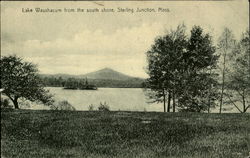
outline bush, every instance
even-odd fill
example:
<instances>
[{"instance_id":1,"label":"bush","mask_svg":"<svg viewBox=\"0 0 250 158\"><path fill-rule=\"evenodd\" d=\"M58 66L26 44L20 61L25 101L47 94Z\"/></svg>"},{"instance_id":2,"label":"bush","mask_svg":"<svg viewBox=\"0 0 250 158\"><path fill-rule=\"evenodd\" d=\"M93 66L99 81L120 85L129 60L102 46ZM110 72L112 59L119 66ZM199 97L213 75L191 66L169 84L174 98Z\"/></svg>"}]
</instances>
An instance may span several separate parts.
<instances>
[{"instance_id":1,"label":"bush","mask_svg":"<svg viewBox=\"0 0 250 158\"><path fill-rule=\"evenodd\" d=\"M66 100L58 102L58 104L53 104L50 108L53 110L62 110L75 111L76 109L67 101Z\"/></svg>"},{"instance_id":2,"label":"bush","mask_svg":"<svg viewBox=\"0 0 250 158\"><path fill-rule=\"evenodd\" d=\"M1 103L0 101L1 107L2 108L11 108L12 107L9 103L9 99L6 98L6 99L1 98Z\"/></svg>"},{"instance_id":3,"label":"bush","mask_svg":"<svg viewBox=\"0 0 250 158\"><path fill-rule=\"evenodd\" d=\"M94 105L92 104L90 106L89 104L89 108L88 106L89 111L94 111Z\"/></svg>"},{"instance_id":4,"label":"bush","mask_svg":"<svg viewBox=\"0 0 250 158\"><path fill-rule=\"evenodd\" d=\"M110 108L106 102L105 101L103 105L101 101L100 104L98 108L99 111L110 111Z\"/></svg>"}]
</instances>

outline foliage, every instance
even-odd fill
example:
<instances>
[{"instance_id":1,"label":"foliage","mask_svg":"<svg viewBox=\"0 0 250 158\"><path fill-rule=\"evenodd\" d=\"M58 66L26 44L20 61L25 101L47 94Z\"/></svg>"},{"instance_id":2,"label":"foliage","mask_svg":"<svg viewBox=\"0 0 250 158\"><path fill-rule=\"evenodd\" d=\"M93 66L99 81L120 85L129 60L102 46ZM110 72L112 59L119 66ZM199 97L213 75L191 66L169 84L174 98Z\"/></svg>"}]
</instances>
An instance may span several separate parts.
<instances>
[{"instance_id":1,"label":"foliage","mask_svg":"<svg viewBox=\"0 0 250 158\"><path fill-rule=\"evenodd\" d=\"M135 78L134 79L124 80L118 80L100 79L88 79L89 84L95 85L97 87L103 87L120 88L141 88L144 86L142 85L144 81L143 79ZM46 76L40 75L43 83L45 86L52 87L62 87L69 86L73 87L78 84L76 83L85 84L85 80L84 79L76 78L64 78L60 77Z\"/></svg>"},{"instance_id":2,"label":"foliage","mask_svg":"<svg viewBox=\"0 0 250 158\"><path fill-rule=\"evenodd\" d=\"M212 44L211 37L209 34L204 34L202 28L198 26L194 26L191 32L191 36L188 41L187 49L184 53L182 58L183 68L180 70L184 73L181 73L182 79L180 82L180 87L177 92L179 97L178 103L181 108L181 110L195 112L201 112L206 110L210 107L215 105L215 101L217 98L218 94L216 90L217 85L217 81L215 79L216 74L212 73L212 69L216 66L216 63L218 58L215 54L215 48Z\"/></svg>"},{"instance_id":3,"label":"foliage","mask_svg":"<svg viewBox=\"0 0 250 158\"><path fill-rule=\"evenodd\" d=\"M73 108L75 107L71 105L68 101L65 100L63 101L58 102L58 104L54 104L49 107L53 110L63 110L74 111L77 109Z\"/></svg>"},{"instance_id":4,"label":"foliage","mask_svg":"<svg viewBox=\"0 0 250 158\"><path fill-rule=\"evenodd\" d=\"M10 99L13 103L15 107L15 108L19 108L18 103L18 99L22 97L28 99L26 100L35 101L39 101L45 104L50 104L53 102L52 97L47 90L44 89L42 85L39 77L37 73L38 71L37 66L29 62L24 62L20 57L14 56L7 56L1 58L1 62L0 66L1 70L1 88L5 89L1 92L10 98Z\"/></svg>"},{"instance_id":5,"label":"foliage","mask_svg":"<svg viewBox=\"0 0 250 158\"><path fill-rule=\"evenodd\" d=\"M230 61L229 56L231 55L233 50L235 46L236 41L234 38L234 36L231 30L227 28L225 28L222 34L219 39L218 50L220 52L221 58L220 62L221 62L220 66L218 67L221 71L221 75L222 79L221 84L221 88L220 105L220 114L222 111L222 107L225 99L223 98L225 93L225 89L227 85L226 84L228 81L228 75L227 75L229 72L231 63L229 63Z\"/></svg>"},{"instance_id":6,"label":"foliage","mask_svg":"<svg viewBox=\"0 0 250 158\"><path fill-rule=\"evenodd\" d=\"M235 107L241 112L245 113L250 106L250 99L249 101L250 95L250 48L249 44L250 44L249 34L249 30L248 30L243 34L242 38L237 44L230 55L230 58L232 67L230 72L228 84L227 83L228 94L226 94L228 98ZM234 102L241 101L242 107L240 111L240 108Z\"/></svg>"},{"instance_id":7,"label":"foliage","mask_svg":"<svg viewBox=\"0 0 250 158\"><path fill-rule=\"evenodd\" d=\"M76 89L80 86L78 85L84 84L82 82L77 80L78 79L70 78L64 82L64 87L67 88L72 89Z\"/></svg>"},{"instance_id":8,"label":"foliage","mask_svg":"<svg viewBox=\"0 0 250 158\"><path fill-rule=\"evenodd\" d=\"M173 111L175 111L175 102L178 101L178 107L183 111L200 112L206 110L210 107L215 105L215 100L217 96L216 88L212 88L218 85L214 78L216 75L212 71L215 67L218 58L215 54L215 48L212 44L211 37L209 34L204 34L202 28L198 26L193 27L190 38L187 38L184 25L179 25L176 30L172 31L164 36L157 38L150 51L147 52L149 78L147 81L147 87L154 92L148 94L156 101L165 102L165 97L168 92L168 109L170 109L170 98L173 102Z\"/></svg>"},{"instance_id":9,"label":"foliage","mask_svg":"<svg viewBox=\"0 0 250 158\"><path fill-rule=\"evenodd\" d=\"M98 110L101 111L110 111L110 108L106 102L102 103L101 101L99 107L98 105Z\"/></svg>"},{"instance_id":10,"label":"foliage","mask_svg":"<svg viewBox=\"0 0 250 158\"><path fill-rule=\"evenodd\" d=\"M5 98L1 98L1 103L0 101L1 107L2 108L11 108L12 107L9 103L9 99Z\"/></svg>"},{"instance_id":11,"label":"foliage","mask_svg":"<svg viewBox=\"0 0 250 158\"><path fill-rule=\"evenodd\" d=\"M158 102L164 102L164 112L165 110L165 97L168 92L168 99L170 99L171 95L170 93L175 93L176 84L181 77L178 72L182 65L180 60L182 55L185 50L187 44L185 32L185 25L179 25L176 30L172 31L166 35L161 37L158 37L155 41L154 45L152 45L151 49L147 52L148 68L147 66L148 71L147 72L149 76L146 87L153 91L151 98ZM170 106L168 102L168 111L169 113Z\"/></svg>"},{"instance_id":12,"label":"foliage","mask_svg":"<svg viewBox=\"0 0 250 158\"><path fill-rule=\"evenodd\" d=\"M92 104L88 106L89 111L94 111L94 105Z\"/></svg>"}]
</instances>

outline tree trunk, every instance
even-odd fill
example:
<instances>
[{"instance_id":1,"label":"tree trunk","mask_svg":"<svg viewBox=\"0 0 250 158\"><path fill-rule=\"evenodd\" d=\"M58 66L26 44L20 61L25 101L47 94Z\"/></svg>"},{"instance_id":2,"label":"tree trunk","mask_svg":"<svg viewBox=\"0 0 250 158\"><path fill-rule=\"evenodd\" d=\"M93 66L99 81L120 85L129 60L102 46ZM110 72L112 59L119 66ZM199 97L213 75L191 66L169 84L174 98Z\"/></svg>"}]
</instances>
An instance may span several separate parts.
<instances>
[{"instance_id":1,"label":"tree trunk","mask_svg":"<svg viewBox=\"0 0 250 158\"><path fill-rule=\"evenodd\" d=\"M223 99L224 92L225 78L225 73L226 59L227 52L228 46L228 34L226 31L226 36L225 41L226 39L225 44L226 44L224 48L223 64L222 81L222 87L221 96L220 100L221 98L220 103L220 109L219 113L223 112L222 111Z\"/></svg>"},{"instance_id":2,"label":"tree trunk","mask_svg":"<svg viewBox=\"0 0 250 158\"><path fill-rule=\"evenodd\" d=\"M222 80L222 88L221 92L220 105L220 109L219 113L223 112L222 111L223 99L224 91L225 77L225 71L226 57L226 51L224 54L223 65Z\"/></svg>"},{"instance_id":3,"label":"tree trunk","mask_svg":"<svg viewBox=\"0 0 250 158\"><path fill-rule=\"evenodd\" d=\"M18 101L18 97L16 97L12 100L14 105L15 109L19 109L18 103L17 99Z\"/></svg>"},{"instance_id":4,"label":"tree trunk","mask_svg":"<svg viewBox=\"0 0 250 158\"><path fill-rule=\"evenodd\" d=\"M163 100L164 112L166 112L166 97L165 90L163 90Z\"/></svg>"},{"instance_id":5,"label":"tree trunk","mask_svg":"<svg viewBox=\"0 0 250 158\"><path fill-rule=\"evenodd\" d=\"M208 113L210 113L211 103L210 94L211 96L210 92L211 94L211 85L209 89L208 103Z\"/></svg>"},{"instance_id":6,"label":"tree trunk","mask_svg":"<svg viewBox=\"0 0 250 158\"><path fill-rule=\"evenodd\" d=\"M249 105L244 109L244 113L247 112L248 108L250 108L250 105Z\"/></svg>"},{"instance_id":7,"label":"tree trunk","mask_svg":"<svg viewBox=\"0 0 250 158\"><path fill-rule=\"evenodd\" d=\"M243 113L245 113L247 109L246 108L245 96L244 89L243 92L242 97L243 109Z\"/></svg>"},{"instance_id":8,"label":"tree trunk","mask_svg":"<svg viewBox=\"0 0 250 158\"><path fill-rule=\"evenodd\" d=\"M176 103L175 102L175 92L173 92L173 112L175 112Z\"/></svg>"},{"instance_id":9,"label":"tree trunk","mask_svg":"<svg viewBox=\"0 0 250 158\"><path fill-rule=\"evenodd\" d=\"M210 100L210 96L209 95L208 107L208 113L210 113L210 109L211 105L209 104L211 104Z\"/></svg>"},{"instance_id":10,"label":"tree trunk","mask_svg":"<svg viewBox=\"0 0 250 158\"><path fill-rule=\"evenodd\" d=\"M8 93L7 95L9 98L13 103L15 109L19 109L18 102L18 97L16 97L12 98Z\"/></svg>"},{"instance_id":11,"label":"tree trunk","mask_svg":"<svg viewBox=\"0 0 250 158\"><path fill-rule=\"evenodd\" d=\"M171 105L170 106L171 102L170 104L171 100L171 94L172 93L168 92L168 103L167 112L170 112L170 107Z\"/></svg>"},{"instance_id":12,"label":"tree trunk","mask_svg":"<svg viewBox=\"0 0 250 158\"><path fill-rule=\"evenodd\" d=\"M210 82L209 86L209 90L208 101L208 113L210 113L211 103L211 92L212 86ZM209 73L209 74L211 78L212 69L211 67Z\"/></svg>"}]
</instances>

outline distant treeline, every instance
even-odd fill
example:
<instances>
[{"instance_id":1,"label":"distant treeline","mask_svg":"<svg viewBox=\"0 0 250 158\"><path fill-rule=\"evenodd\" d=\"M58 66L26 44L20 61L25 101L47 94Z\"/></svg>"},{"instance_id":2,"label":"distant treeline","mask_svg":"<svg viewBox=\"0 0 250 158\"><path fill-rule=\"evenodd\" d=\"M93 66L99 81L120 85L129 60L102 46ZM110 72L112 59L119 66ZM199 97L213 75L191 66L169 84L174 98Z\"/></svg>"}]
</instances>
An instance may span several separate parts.
<instances>
[{"instance_id":1,"label":"distant treeline","mask_svg":"<svg viewBox=\"0 0 250 158\"><path fill-rule=\"evenodd\" d=\"M144 79L134 78L133 79L125 80L118 80L100 79L87 79L88 84L94 85L97 87L101 87L120 88L141 88L143 87ZM66 87L64 86L71 83L73 84L77 82L79 83L82 82L86 82L86 79L71 78L53 77L41 77L41 79L44 85L48 87Z\"/></svg>"}]
</instances>

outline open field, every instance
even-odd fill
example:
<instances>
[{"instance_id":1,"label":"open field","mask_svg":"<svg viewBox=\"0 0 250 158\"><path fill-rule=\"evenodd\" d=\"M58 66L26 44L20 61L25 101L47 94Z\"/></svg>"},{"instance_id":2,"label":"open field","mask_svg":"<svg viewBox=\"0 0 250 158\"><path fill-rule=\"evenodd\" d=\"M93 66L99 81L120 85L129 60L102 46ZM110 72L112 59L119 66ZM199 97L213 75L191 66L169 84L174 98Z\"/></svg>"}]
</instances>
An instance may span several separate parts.
<instances>
[{"instance_id":1,"label":"open field","mask_svg":"<svg viewBox=\"0 0 250 158\"><path fill-rule=\"evenodd\" d=\"M210 114L188 113L178 113L134 112L99 112L95 111L91 112L83 111L55 111L15 110L1 110L1 157L21 157L25 158L30 157L66 157L111 158L115 157L120 158L161 158L165 157L174 158L187 158L191 157L200 158L213 158L217 157L226 158L238 158L247 157L250 151L250 114Z\"/></svg>"}]
</instances>

